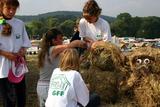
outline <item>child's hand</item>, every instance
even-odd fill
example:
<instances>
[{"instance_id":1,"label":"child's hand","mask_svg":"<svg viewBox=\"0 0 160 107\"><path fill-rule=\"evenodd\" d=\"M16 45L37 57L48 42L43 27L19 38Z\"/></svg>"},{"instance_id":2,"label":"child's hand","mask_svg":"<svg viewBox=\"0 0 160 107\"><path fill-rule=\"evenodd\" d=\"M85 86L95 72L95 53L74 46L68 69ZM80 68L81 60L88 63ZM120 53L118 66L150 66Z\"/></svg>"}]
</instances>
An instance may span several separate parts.
<instances>
[{"instance_id":1,"label":"child's hand","mask_svg":"<svg viewBox=\"0 0 160 107\"><path fill-rule=\"evenodd\" d=\"M16 55L16 54L9 52L0 50L0 55L4 56L5 57L10 60L15 61L17 56Z\"/></svg>"},{"instance_id":2,"label":"child's hand","mask_svg":"<svg viewBox=\"0 0 160 107\"><path fill-rule=\"evenodd\" d=\"M14 53L7 53L7 58L10 60L15 61L17 57Z\"/></svg>"},{"instance_id":3,"label":"child's hand","mask_svg":"<svg viewBox=\"0 0 160 107\"><path fill-rule=\"evenodd\" d=\"M94 42L95 41L90 38L86 37L85 37L82 39L86 42L87 46L87 49L90 50L92 45Z\"/></svg>"},{"instance_id":4,"label":"child's hand","mask_svg":"<svg viewBox=\"0 0 160 107\"><path fill-rule=\"evenodd\" d=\"M94 40L88 37L84 37L83 39L86 43L91 44L95 41Z\"/></svg>"},{"instance_id":5,"label":"child's hand","mask_svg":"<svg viewBox=\"0 0 160 107\"><path fill-rule=\"evenodd\" d=\"M104 46L105 44L105 42L103 41L97 41L93 43L92 42L91 49L94 49L98 46Z\"/></svg>"},{"instance_id":6,"label":"child's hand","mask_svg":"<svg viewBox=\"0 0 160 107\"><path fill-rule=\"evenodd\" d=\"M76 40L72 41L69 45L68 43L68 47L72 48L76 47L85 48L87 47L87 44L83 41L79 40Z\"/></svg>"},{"instance_id":7,"label":"child's hand","mask_svg":"<svg viewBox=\"0 0 160 107\"><path fill-rule=\"evenodd\" d=\"M26 48L24 48L22 47L17 54L23 57L24 55L25 57L26 52Z\"/></svg>"},{"instance_id":8,"label":"child's hand","mask_svg":"<svg viewBox=\"0 0 160 107\"><path fill-rule=\"evenodd\" d=\"M79 40L79 47L82 48L87 48L87 46L86 42Z\"/></svg>"}]
</instances>

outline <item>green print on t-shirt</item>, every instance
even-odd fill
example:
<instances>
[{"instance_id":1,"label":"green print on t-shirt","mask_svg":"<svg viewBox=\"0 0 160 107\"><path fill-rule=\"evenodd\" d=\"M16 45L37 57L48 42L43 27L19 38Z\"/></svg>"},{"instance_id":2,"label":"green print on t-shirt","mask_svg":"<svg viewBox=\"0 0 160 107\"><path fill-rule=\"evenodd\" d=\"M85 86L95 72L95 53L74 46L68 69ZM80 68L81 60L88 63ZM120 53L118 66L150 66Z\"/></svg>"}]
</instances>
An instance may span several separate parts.
<instances>
[{"instance_id":1,"label":"green print on t-shirt","mask_svg":"<svg viewBox=\"0 0 160 107\"><path fill-rule=\"evenodd\" d=\"M51 84L50 87L52 91L52 95L55 96L63 96L65 91L67 88L68 86L69 88L70 84L65 75L61 74L57 74L56 76L55 74L51 80Z\"/></svg>"}]
</instances>

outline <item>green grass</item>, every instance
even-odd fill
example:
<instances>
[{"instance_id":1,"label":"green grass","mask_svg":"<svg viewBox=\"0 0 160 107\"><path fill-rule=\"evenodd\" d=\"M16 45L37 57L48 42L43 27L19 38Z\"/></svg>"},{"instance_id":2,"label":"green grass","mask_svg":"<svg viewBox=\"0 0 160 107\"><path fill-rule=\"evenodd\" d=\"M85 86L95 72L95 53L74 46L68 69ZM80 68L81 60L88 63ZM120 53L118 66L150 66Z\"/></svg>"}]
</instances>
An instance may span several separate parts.
<instances>
[{"instance_id":1,"label":"green grass","mask_svg":"<svg viewBox=\"0 0 160 107\"><path fill-rule=\"evenodd\" d=\"M26 80L27 92L26 107L38 107L38 102L36 90L38 78L39 76L39 71L37 65L37 55L29 55L25 58L27 59L27 63L29 71L27 75L26 76Z\"/></svg>"}]
</instances>

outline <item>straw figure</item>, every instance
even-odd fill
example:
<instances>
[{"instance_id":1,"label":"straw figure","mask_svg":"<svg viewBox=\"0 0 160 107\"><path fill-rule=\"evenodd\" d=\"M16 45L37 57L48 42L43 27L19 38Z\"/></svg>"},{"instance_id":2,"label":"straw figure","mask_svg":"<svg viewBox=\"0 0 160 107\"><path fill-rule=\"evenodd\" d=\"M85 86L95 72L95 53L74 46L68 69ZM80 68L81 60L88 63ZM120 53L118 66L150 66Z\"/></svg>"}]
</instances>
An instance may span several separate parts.
<instances>
[{"instance_id":1,"label":"straw figure","mask_svg":"<svg viewBox=\"0 0 160 107\"><path fill-rule=\"evenodd\" d=\"M131 96L130 97L137 102L138 106L143 107L160 107L160 65L159 67L160 61L160 49L156 48L148 47L142 47L134 50L133 51L129 57L129 62L131 69L132 72L131 72L130 76L127 81L126 84L125 88L129 91Z\"/></svg>"},{"instance_id":2,"label":"straw figure","mask_svg":"<svg viewBox=\"0 0 160 107\"><path fill-rule=\"evenodd\" d=\"M123 64L124 58L119 48L111 43L107 42L101 42L89 52L84 54L85 60L84 60L81 62L80 71L82 71L82 75L86 83L88 83L90 87L90 91L92 92L92 91L97 93L100 95L102 102L109 103L114 103L117 101L119 92L119 85L121 80L125 77L127 70L126 71L123 67Z\"/></svg>"}]
</instances>

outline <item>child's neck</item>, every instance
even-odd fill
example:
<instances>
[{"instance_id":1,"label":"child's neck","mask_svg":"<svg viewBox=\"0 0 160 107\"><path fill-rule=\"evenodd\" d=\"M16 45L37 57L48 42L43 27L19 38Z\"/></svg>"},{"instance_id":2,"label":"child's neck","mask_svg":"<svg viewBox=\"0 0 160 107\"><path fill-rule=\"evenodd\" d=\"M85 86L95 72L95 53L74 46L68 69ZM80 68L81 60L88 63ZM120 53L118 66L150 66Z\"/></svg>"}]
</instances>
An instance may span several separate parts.
<instances>
[{"instance_id":1,"label":"child's neck","mask_svg":"<svg viewBox=\"0 0 160 107\"><path fill-rule=\"evenodd\" d=\"M7 20L11 20L13 18L8 18L3 15L2 16L6 21ZM1 17L1 16L0 16L0 17Z\"/></svg>"}]
</instances>

